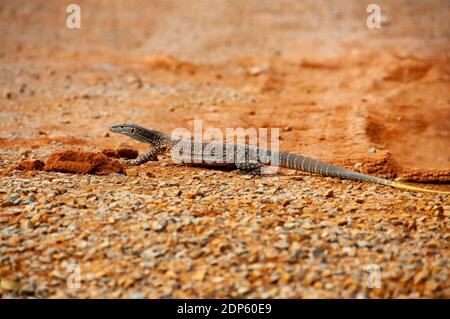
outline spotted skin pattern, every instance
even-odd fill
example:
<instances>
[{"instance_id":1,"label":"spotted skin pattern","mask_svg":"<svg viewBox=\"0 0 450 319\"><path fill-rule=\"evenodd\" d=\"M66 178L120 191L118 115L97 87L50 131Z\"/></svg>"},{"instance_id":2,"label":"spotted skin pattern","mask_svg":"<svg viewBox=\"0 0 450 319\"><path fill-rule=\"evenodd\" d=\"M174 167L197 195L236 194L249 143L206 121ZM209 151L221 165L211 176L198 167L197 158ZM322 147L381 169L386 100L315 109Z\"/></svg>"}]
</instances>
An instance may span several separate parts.
<instances>
[{"instance_id":1,"label":"spotted skin pattern","mask_svg":"<svg viewBox=\"0 0 450 319\"><path fill-rule=\"evenodd\" d=\"M184 139L173 139L167 134L157 131L144 128L134 124L120 124L109 127L110 131L126 135L139 141L150 144L153 148L136 159L127 161L127 165L141 165L151 160L155 160L158 156L172 151L172 157L176 162L188 164L197 164L213 166L234 166L240 171L255 175L261 174L263 165L274 165L286 168L308 172L324 176L381 184L404 190L449 194L449 192L426 189L398 183L385 179L359 173L337 166L312 158L288 152L276 152L266 149L248 145L221 143L205 143ZM272 159L271 163L262 162L260 157L261 153Z\"/></svg>"}]
</instances>

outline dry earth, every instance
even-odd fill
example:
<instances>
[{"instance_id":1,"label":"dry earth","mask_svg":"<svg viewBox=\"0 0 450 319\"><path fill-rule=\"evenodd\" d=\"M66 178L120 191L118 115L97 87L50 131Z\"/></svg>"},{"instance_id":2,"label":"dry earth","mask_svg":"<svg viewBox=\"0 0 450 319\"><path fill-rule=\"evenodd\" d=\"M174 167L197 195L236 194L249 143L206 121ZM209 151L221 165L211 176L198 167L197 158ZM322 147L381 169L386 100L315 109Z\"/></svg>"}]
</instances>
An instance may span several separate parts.
<instances>
[{"instance_id":1,"label":"dry earth","mask_svg":"<svg viewBox=\"0 0 450 319\"><path fill-rule=\"evenodd\" d=\"M120 122L132 122L167 132L182 126L192 131L195 118L203 121L203 128L281 128L280 149L297 152L374 175L420 181L424 187L450 191L450 5L448 1L377 1L382 10L382 29L367 29L367 1L76 1L82 9L81 29L66 28L66 1L0 1L0 297L185 298L211 297L310 298L338 297L351 298L449 297L449 236L450 204L448 195L403 192L381 186L321 177L285 170L276 175L252 177L229 171L173 165L167 157L124 171L116 159L81 152L116 154L115 149L135 149L142 153L148 147L121 136L107 134L107 126ZM369 288L369 269L380 268L380 288ZM78 269L81 281L79 288L73 287ZM50 158L51 153L69 151ZM81 163L66 160L83 159Z\"/></svg>"}]
</instances>

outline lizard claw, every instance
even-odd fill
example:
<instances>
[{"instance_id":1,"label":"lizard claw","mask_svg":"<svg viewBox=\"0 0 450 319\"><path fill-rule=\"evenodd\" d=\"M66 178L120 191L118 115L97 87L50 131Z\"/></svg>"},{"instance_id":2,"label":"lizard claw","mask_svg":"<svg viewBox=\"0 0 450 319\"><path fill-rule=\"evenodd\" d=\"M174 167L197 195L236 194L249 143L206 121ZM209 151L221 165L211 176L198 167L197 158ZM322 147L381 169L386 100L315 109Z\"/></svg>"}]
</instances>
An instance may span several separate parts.
<instances>
[{"instance_id":1,"label":"lizard claw","mask_svg":"<svg viewBox=\"0 0 450 319\"><path fill-rule=\"evenodd\" d=\"M134 160L130 159L126 159L122 161L122 164L129 166L134 166L136 165Z\"/></svg>"}]
</instances>

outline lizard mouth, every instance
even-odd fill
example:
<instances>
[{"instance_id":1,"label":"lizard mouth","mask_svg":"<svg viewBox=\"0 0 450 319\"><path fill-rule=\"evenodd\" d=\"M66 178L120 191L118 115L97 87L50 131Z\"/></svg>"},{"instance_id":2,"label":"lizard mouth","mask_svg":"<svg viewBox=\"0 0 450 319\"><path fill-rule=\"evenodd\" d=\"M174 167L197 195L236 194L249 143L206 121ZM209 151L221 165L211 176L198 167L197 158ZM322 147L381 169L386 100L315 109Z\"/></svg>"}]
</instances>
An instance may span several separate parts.
<instances>
[{"instance_id":1,"label":"lizard mouth","mask_svg":"<svg viewBox=\"0 0 450 319\"><path fill-rule=\"evenodd\" d=\"M121 125L113 125L108 128L109 130L109 131L113 132L118 133L122 132L123 126Z\"/></svg>"}]
</instances>

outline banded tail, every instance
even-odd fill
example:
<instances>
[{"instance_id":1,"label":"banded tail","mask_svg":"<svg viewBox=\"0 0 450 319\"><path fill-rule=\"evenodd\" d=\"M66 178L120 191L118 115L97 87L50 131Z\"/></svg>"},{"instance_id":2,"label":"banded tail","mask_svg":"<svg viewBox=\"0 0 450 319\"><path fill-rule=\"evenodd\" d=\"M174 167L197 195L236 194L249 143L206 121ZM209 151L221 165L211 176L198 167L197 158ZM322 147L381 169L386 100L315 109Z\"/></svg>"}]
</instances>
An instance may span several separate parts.
<instances>
[{"instance_id":1,"label":"banded tail","mask_svg":"<svg viewBox=\"0 0 450 319\"><path fill-rule=\"evenodd\" d=\"M296 153L281 152L279 156L279 164L281 167L304 171L328 177L337 177L341 179L346 179L365 182L370 182L390 186L399 189L432 193L450 194L450 192L426 189L407 185L385 179L359 173L337 166L312 158L294 154Z\"/></svg>"}]
</instances>

